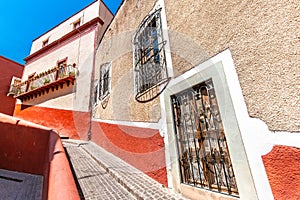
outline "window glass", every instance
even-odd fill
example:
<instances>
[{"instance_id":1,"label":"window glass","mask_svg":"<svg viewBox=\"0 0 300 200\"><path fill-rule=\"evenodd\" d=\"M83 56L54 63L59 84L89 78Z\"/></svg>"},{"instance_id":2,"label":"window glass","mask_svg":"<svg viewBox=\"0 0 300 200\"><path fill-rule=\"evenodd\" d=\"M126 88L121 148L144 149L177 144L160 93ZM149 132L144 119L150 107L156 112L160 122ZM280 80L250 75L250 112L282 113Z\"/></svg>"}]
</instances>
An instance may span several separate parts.
<instances>
[{"instance_id":1,"label":"window glass","mask_svg":"<svg viewBox=\"0 0 300 200\"><path fill-rule=\"evenodd\" d=\"M163 37L163 33L161 23L161 9L158 9L144 19L138 29L134 36L134 62L135 84L135 90L136 100L140 102L145 102L150 101L157 97L162 91L166 85L169 79L167 69L165 58L165 46L166 42Z\"/></svg>"}]
</instances>

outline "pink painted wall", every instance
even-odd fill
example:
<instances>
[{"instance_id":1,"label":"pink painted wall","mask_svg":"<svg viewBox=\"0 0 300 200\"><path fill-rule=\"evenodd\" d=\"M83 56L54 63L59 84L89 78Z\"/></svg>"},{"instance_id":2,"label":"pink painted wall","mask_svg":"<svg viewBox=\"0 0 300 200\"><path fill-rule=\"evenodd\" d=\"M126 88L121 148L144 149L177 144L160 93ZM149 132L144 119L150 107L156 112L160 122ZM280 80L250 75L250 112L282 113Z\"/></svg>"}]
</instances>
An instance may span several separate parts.
<instances>
[{"instance_id":1,"label":"pink painted wall","mask_svg":"<svg viewBox=\"0 0 300 200\"><path fill-rule=\"evenodd\" d=\"M0 108L0 113L3 113L9 115L13 115L16 100L12 97L7 97L7 93L9 90L11 81L13 76L15 76L21 78L23 72L24 66L20 64L6 58L2 56L0 56L0 97L1 101Z\"/></svg>"},{"instance_id":2,"label":"pink painted wall","mask_svg":"<svg viewBox=\"0 0 300 200\"><path fill-rule=\"evenodd\" d=\"M300 199L300 148L289 147L285 146L274 146L272 150L269 154L262 156L263 160L267 174L275 200L293 200Z\"/></svg>"}]
</instances>

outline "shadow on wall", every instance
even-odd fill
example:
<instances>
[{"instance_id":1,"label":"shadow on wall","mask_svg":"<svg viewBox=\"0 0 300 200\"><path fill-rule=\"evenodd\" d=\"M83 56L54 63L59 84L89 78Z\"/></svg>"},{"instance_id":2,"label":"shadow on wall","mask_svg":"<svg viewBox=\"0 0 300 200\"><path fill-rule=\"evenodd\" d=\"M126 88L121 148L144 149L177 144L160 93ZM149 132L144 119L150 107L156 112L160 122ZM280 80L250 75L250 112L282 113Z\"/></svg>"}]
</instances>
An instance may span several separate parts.
<instances>
[{"instance_id":1,"label":"shadow on wall","mask_svg":"<svg viewBox=\"0 0 300 200\"><path fill-rule=\"evenodd\" d=\"M57 133L50 129L36 124L5 115L0 113L0 169L4 169L14 171L28 173L37 175L41 175L44 177L43 188L43 199L80 199L76 187L65 152L60 139Z\"/></svg>"}]
</instances>

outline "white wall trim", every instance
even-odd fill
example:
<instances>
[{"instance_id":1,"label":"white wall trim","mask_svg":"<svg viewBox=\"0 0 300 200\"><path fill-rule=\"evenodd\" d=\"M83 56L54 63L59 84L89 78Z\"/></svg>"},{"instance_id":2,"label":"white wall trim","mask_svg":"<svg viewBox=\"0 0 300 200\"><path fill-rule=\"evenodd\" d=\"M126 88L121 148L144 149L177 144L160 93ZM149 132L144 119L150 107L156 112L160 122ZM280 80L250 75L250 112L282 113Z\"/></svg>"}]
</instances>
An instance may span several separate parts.
<instances>
[{"instance_id":1,"label":"white wall trim","mask_svg":"<svg viewBox=\"0 0 300 200\"><path fill-rule=\"evenodd\" d=\"M116 125L128 126L132 127L143 128L159 130L160 129L160 125L158 123L144 122L125 121L112 120L108 120L100 119L93 118L92 121L97 122L106 123Z\"/></svg>"}]
</instances>

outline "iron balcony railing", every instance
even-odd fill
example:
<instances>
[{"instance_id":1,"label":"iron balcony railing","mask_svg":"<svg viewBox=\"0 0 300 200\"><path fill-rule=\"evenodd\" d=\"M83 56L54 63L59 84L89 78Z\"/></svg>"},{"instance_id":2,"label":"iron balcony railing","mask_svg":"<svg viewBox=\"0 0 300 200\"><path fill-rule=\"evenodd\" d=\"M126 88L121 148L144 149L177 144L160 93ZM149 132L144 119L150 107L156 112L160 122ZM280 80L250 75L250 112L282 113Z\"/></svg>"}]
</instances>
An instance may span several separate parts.
<instances>
[{"instance_id":1,"label":"iron balcony railing","mask_svg":"<svg viewBox=\"0 0 300 200\"><path fill-rule=\"evenodd\" d=\"M25 95L29 96L35 93L40 93L45 91L43 90L49 90L47 89L52 88L59 87L57 86L66 82L69 84L69 83L74 81L75 80L76 72L76 65L75 63L73 64L68 64L70 65L63 64L59 66L50 69L44 72L37 74L25 81L21 82L21 80L16 78L13 80L9 90L8 95L12 95L16 98L20 98L22 100Z\"/></svg>"}]
</instances>

